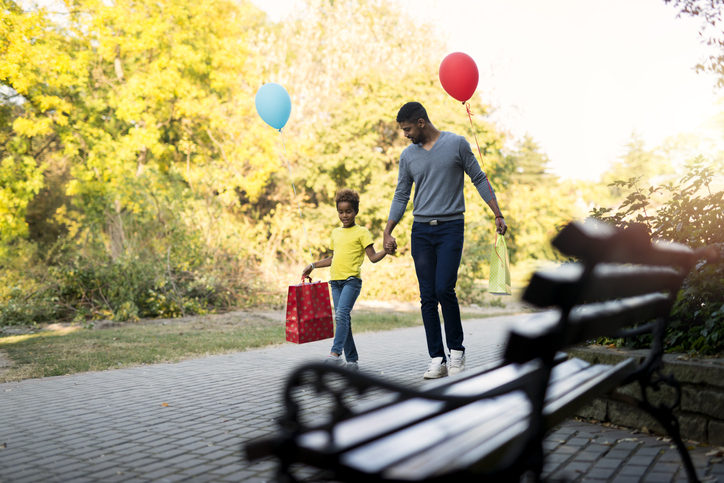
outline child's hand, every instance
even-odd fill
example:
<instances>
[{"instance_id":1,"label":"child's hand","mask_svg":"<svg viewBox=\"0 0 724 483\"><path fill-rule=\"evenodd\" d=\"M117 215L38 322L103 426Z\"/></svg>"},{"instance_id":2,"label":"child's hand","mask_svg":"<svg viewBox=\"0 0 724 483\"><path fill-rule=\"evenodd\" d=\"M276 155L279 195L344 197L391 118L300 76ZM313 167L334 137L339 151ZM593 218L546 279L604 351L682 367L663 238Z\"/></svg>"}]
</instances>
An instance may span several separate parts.
<instances>
[{"instance_id":1,"label":"child's hand","mask_svg":"<svg viewBox=\"0 0 724 483\"><path fill-rule=\"evenodd\" d=\"M306 266L302 273L302 278L305 278L309 277L314 268L312 264L310 264Z\"/></svg>"}]
</instances>

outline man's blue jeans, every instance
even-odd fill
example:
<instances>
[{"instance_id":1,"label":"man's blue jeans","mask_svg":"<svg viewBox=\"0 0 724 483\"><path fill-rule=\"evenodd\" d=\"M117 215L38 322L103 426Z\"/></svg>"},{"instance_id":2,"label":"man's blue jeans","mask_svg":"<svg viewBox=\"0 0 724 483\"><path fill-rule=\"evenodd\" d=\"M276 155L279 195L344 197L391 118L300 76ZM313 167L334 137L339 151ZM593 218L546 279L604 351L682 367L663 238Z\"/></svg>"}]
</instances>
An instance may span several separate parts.
<instances>
[{"instance_id":1,"label":"man's blue jeans","mask_svg":"<svg viewBox=\"0 0 724 483\"><path fill-rule=\"evenodd\" d=\"M352 334L350 313L361 291L362 279L351 277L346 280L332 280L331 283L333 301L335 309L336 331L331 351L340 355L344 353L347 362L356 362L358 359L358 355Z\"/></svg>"},{"instance_id":2,"label":"man's blue jeans","mask_svg":"<svg viewBox=\"0 0 724 483\"><path fill-rule=\"evenodd\" d=\"M464 219L446 222L435 226L414 221L411 234L412 255L420 288L422 318L425 329L430 358L441 357L446 361L446 354L443 346L438 304L441 306L445 327L447 349L464 351L462 326L458 301L455 290L464 241Z\"/></svg>"}]
</instances>

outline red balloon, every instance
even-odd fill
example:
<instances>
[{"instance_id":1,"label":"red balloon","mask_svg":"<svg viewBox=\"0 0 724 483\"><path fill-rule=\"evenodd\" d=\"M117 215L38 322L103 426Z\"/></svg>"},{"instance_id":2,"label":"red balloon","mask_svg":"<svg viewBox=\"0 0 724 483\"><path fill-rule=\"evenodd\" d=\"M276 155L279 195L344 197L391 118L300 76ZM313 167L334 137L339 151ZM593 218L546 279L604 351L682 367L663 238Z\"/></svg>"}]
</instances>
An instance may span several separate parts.
<instances>
[{"instance_id":1,"label":"red balloon","mask_svg":"<svg viewBox=\"0 0 724 483\"><path fill-rule=\"evenodd\" d=\"M473 59L467 54L460 52L456 52L450 54L443 59L439 69L439 77L442 85L446 92L454 98L464 103L471 98L477 87L479 76L477 67Z\"/></svg>"}]
</instances>

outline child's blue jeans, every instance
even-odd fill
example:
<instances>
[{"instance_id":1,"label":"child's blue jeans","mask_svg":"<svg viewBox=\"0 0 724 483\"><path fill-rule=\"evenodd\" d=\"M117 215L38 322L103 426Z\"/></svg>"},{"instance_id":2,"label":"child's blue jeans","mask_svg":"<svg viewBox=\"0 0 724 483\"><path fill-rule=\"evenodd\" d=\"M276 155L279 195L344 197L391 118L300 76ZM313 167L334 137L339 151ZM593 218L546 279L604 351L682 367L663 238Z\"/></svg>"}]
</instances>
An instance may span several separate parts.
<instances>
[{"instance_id":1,"label":"child's blue jeans","mask_svg":"<svg viewBox=\"0 0 724 483\"><path fill-rule=\"evenodd\" d=\"M351 318L350 313L361 291L362 280L355 277L351 277L346 280L333 280L330 282L332 290L332 294L335 310L336 330L333 345L331 351L340 355L344 353L347 362L357 362L358 356L351 329Z\"/></svg>"}]
</instances>

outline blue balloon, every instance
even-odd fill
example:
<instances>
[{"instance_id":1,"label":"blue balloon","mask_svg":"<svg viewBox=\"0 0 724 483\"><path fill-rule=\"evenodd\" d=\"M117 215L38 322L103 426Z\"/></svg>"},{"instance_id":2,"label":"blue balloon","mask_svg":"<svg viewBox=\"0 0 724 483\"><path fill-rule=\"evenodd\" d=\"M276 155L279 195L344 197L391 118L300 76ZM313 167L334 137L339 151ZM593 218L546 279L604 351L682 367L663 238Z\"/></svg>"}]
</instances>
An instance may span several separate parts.
<instances>
[{"instance_id":1,"label":"blue balloon","mask_svg":"<svg viewBox=\"0 0 724 483\"><path fill-rule=\"evenodd\" d=\"M256 110L262 119L270 126L280 131L286 125L291 113L291 99L287 91L282 85L275 83L267 83L260 87L256 94L255 101Z\"/></svg>"}]
</instances>

